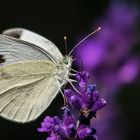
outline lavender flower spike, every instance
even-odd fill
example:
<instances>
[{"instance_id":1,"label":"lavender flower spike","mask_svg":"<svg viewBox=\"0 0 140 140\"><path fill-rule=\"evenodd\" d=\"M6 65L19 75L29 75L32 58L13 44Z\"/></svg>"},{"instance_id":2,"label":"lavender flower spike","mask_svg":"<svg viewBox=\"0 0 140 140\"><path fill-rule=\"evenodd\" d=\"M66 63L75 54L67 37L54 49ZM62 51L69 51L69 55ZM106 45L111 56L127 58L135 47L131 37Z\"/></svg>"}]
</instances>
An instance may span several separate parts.
<instances>
[{"instance_id":1,"label":"lavender flower spike","mask_svg":"<svg viewBox=\"0 0 140 140\"><path fill-rule=\"evenodd\" d=\"M100 93L96 90L96 86L94 83L89 85L87 84L89 79L89 75L87 72L83 71L77 73L76 77L79 83L79 89L81 92L82 90L81 95L76 92L72 91L71 89L67 89L64 91L64 95L67 101L67 106L63 109L64 113L63 115L63 119L58 118L60 117L54 116L56 117L51 117L47 116L41 124L41 128L37 128L39 132L47 132L49 136L48 136L46 140L96 140L96 129L94 128L90 128L90 120L94 117L96 117L96 114L98 110L104 107L106 103L105 99L100 99Z\"/></svg>"}]
</instances>

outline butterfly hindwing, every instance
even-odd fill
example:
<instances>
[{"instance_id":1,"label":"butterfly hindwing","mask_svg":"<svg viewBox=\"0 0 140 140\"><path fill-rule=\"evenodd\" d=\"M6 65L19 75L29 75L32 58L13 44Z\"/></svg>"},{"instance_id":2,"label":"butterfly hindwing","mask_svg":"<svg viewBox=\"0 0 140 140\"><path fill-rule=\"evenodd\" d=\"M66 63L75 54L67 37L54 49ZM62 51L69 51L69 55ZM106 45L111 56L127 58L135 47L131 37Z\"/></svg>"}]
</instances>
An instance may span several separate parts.
<instances>
[{"instance_id":1,"label":"butterfly hindwing","mask_svg":"<svg viewBox=\"0 0 140 140\"><path fill-rule=\"evenodd\" d=\"M0 88L1 86L0 93L0 115L7 119L19 122L23 122L23 123L31 121L37 118L49 105L54 98L58 93L60 88L60 84L56 78L57 68L55 64L49 61L24 61L26 62L21 62L8 65L4 67L0 67Z\"/></svg>"}]
</instances>

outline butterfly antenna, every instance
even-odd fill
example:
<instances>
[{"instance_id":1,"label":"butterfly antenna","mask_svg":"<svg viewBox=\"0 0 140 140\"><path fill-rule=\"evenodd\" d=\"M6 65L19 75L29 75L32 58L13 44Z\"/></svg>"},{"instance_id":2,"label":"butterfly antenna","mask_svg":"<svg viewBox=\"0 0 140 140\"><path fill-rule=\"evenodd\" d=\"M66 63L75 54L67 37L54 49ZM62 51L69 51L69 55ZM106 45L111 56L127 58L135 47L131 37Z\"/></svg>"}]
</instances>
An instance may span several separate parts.
<instances>
[{"instance_id":1,"label":"butterfly antenna","mask_svg":"<svg viewBox=\"0 0 140 140\"><path fill-rule=\"evenodd\" d=\"M64 36L65 49L66 49L66 54L68 54L67 51L68 47L67 46L67 36Z\"/></svg>"},{"instance_id":2,"label":"butterfly antenna","mask_svg":"<svg viewBox=\"0 0 140 140\"><path fill-rule=\"evenodd\" d=\"M92 35L97 32L102 28L100 27L99 27L94 31L92 32L80 41L70 52L69 55L71 55L71 54L77 47L78 46L88 38Z\"/></svg>"},{"instance_id":3,"label":"butterfly antenna","mask_svg":"<svg viewBox=\"0 0 140 140\"><path fill-rule=\"evenodd\" d=\"M80 59L79 59L81 64L81 68L82 70L81 71L85 70L84 69L83 61Z\"/></svg>"},{"instance_id":4,"label":"butterfly antenna","mask_svg":"<svg viewBox=\"0 0 140 140\"><path fill-rule=\"evenodd\" d=\"M84 67L82 59L78 58L75 59L78 60L79 60L81 68L80 72L81 71L85 70L84 69Z\"/></svg>"}]
</instances>

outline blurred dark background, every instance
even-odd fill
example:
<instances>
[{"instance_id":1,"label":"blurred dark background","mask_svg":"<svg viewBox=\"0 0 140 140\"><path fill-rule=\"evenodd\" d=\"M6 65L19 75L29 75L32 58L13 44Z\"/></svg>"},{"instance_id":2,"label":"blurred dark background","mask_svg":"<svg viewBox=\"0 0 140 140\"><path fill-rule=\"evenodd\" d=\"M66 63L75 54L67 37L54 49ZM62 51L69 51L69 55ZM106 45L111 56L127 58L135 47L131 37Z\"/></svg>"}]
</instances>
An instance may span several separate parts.
<instances>
[{"instance_id":1,"label":"blurred dark background","mask_svg":"<svg viewBox=\"0 0 140 140\"><path fill-rule=\"evenodd\" d=\"M62 0L55 0L37 1L33 0L23 1L24 0L16 2L12 1L7 1L0 3L0 30L1 32L6 29L14 27L21 27L29 29L44 36L56 44L63 54L65 54L65 50L63 36L66 35L68 36L68 49L71 50L81 37L88 34L99 26L100 22L97 22L99 18L103 17L106 12L109 8L113 0L93 0L95 1L87 0L68 0L70 1ZM123 140L128 140L139 139L140 123L140 87L139 73L134 81L130 83L125 84L120 88L115 100L116 103L119 107L121 114L120 123L117 119L117 124L119 122L121 127L121 122L125 121L126 129L125 133L121 133ZM46 136L37 132L37 129L40 125L40 123L46 115L51 114L56 114L59 112L54 112L55 108L57 108L63 104L63 100L59 97L53 101L53 105L39 118L35 122L28 124L23 125L10 122L0 117L0 139L3 140L45 140ZM135 0L120 0L119 3L123 3L127 4L131 6L133 5L136 9L140 9L140 2ZM132 50L134 54L139 55L140 51L140 45L138 41ZM139 41L139 25L140 17L137 21L137 26L134 27L137 31L137 36ZM117 128L112 130L117 132L119 132L119 128ZM106 115L104 111L104 116L101 116L103 120ZM118 136L114 133L114 137ZM112 100L111 95L110 96L110 100ZM113 121L116 122L115 118ZM108 125L108 122L105 123ZM120 138L117 139L120 140Z\"/></svg>"}]
</instances>

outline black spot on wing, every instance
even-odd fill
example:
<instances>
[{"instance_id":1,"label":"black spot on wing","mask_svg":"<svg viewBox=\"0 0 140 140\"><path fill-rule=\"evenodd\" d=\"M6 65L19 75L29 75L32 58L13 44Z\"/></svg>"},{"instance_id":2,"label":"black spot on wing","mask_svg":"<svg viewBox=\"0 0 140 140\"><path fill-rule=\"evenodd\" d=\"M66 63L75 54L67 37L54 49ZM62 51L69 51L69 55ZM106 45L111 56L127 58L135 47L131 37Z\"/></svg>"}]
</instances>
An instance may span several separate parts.
<instances>
[{"instance_id":1,"label":"black spot on wing","mask_svg":"<svg viewBox=\"0 0 140 140\"><path fill-rule=\"evenodd\" d=\"M17 38L20 38L22 33L22 30L20 29L10 29L12 30L8 30L2 33L5 35Z\"/></svg>"},{"instance_id":2,"label":"black spot on wing","mask_svg":"<svg viewBox=\"0 0 140 140\"><path fill-rule=\"evenodd\" d=\"M5 61L4 56L2 55L0 55L0 64L4 63Z\"/></svg>"}]
</instances>

